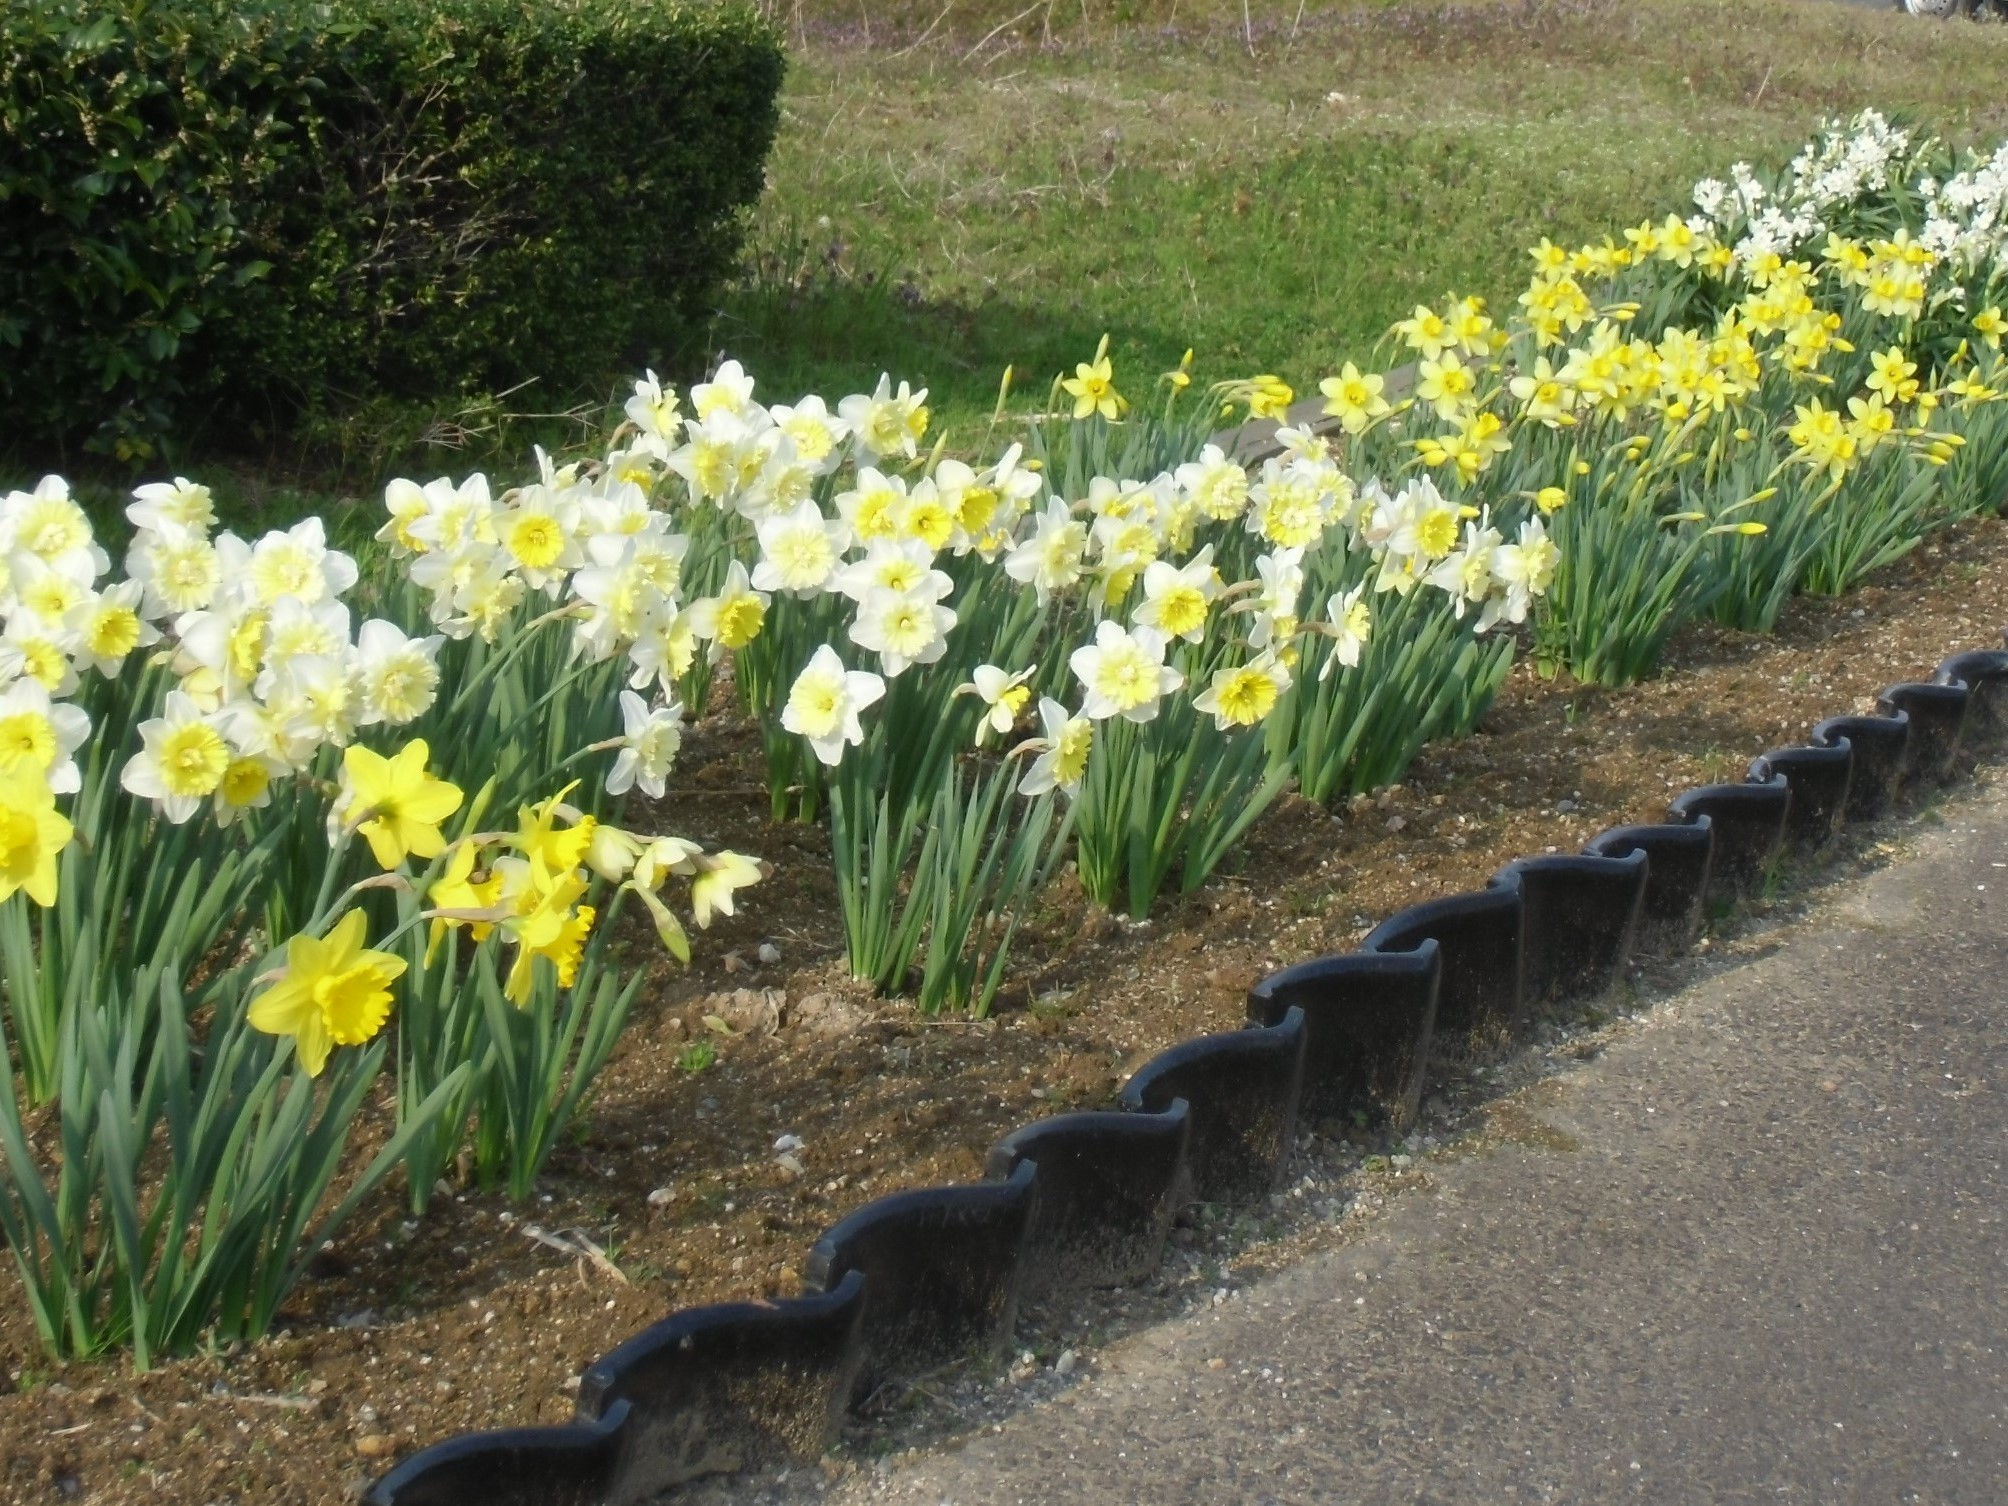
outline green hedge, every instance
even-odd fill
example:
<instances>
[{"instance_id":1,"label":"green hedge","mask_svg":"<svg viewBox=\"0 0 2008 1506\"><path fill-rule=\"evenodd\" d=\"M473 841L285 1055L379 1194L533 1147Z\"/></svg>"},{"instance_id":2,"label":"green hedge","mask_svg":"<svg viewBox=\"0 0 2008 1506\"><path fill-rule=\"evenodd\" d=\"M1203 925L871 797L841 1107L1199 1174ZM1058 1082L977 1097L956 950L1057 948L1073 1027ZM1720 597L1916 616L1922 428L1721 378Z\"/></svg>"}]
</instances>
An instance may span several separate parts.
<instances>
[{"instance_id":1,"label":"green hedge","mask_svg":"<svg viewBox=\"0 0 2008 1506\"><path fill-rule=\"evenodd\" d=\"M546 402L599 391L612 371L674 348L691 334L738 250L742 211L761 191L784 63L777 34L748 9L660 0L181 0L11 0L0 23L0 346L0 429L32 450L92 437L115 445L169 431L227 443L232 426L282 424L304 404L339 407L365 397L436 398L536 380Z\"/></svg>"}]
</instances>

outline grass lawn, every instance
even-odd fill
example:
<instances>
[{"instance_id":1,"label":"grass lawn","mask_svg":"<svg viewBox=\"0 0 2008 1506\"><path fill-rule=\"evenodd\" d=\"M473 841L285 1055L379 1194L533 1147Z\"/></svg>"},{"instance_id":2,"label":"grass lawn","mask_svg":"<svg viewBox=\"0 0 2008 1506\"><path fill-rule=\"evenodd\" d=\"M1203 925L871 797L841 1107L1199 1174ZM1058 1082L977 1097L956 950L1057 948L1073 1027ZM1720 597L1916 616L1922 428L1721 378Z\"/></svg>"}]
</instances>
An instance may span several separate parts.
<instances>
[{"instance_id":1,"label":"grass lawn","mask_svg":"<svg viewBox=\"0 0 2008 1506\"><path fill-rule=\"evenodd\" d=\"M1687 205L1691 183L1737 159L1783 159L1823 117L1874 105L1960 139L2008 131L2008 28L1939 24L1817 0L1651 0L1369 5L1309 10L1165 7L1117 23L1103 5L1035 10L984 46L984 35L1019 9L1011 0L924 1L888 14L868 0L833 0L780 13L795 47L782 128L755 237L755 277L726 301L714 340L776 388L854 389L886 369L931 386L940 415L961 433L989 412L1004 365L1018 368L1021 398L1042 399L1053 374L1090 354L1103 330L1137 388L1192 346L1207 378L1274 371L1302 389L1369 346L1417 300L1455 290L1510 297L1524 283L1524 249L1543 235L1577 242Z\"/></svg>"},{"instance_id":2,"label":"grass lawn","mask_svg":"<svg viewBox=\"0 0 2008 1506\"><path fill-rule=\"evenodd\" d=\"M1305 7L1202 0L1052 0L1022 12L1012 0L796 0L774 8L793 51L782 125L742 284L723 298L712 349L744 359L770 399L867 388L883 369L927 386L953 444L977 439L1006 365L1017 368L1017 402L1042 403L1050 381L1111 332L1119 379L1136 392L1193 346L1202 379L1275 372L1305 390L1346 355L1361 356L1414 301L1453 290L1510 298L1524 279L1523 249L1543 235L1577 241L1685 206L1692 181L1737 159L1782 160L1823 117L1874 105L1961 140L2008 133L2008 28L1934 22L1822 0L1575 0ZM324 438L313 462L241 469L221 488L233 512L283 517L358 494L373 501L386 474L473 470L522 475L531 442L596 447L591 428L510 414L623 395L627 372L611 371L604 394L519 394L456 425L408 413Z\"/></svg>"}]
</instances>

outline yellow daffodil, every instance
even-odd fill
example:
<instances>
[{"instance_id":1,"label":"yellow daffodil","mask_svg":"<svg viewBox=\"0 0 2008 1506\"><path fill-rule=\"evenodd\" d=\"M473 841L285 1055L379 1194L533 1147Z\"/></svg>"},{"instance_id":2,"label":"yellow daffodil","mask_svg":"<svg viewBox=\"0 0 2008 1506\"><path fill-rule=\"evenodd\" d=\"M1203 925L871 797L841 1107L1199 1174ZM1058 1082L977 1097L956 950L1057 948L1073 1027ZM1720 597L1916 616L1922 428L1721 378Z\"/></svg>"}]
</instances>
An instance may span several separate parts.
<instances>
[{"instance_id":1,"label":"yellow daffodil","mask_svg":"<svg viewBox=\"0 0 2008 1506\"><path fill-rule=\"evenodd\" d=\"M298 1058L311 1076L320 1074L334 1045L362 1045L375 1037L387 1019L392 1001L388 986L407 969L403 958L364 948L365 917L359 909L343 914L324 940L301 934L288 941L286 967L271 987L251 1001L247 1018L251 1026L267 1033L293 1037Z\"/></svg>"},{"instance_id":2,"label":"yellow daffodil","mask_svg":"<svg viewBox=\"0 0 2008 1506\"><path fill-rule=\"evenodd\" d=\"M546 800L519 810L519 828L511 843L531 864L534 880L540 887L572 872L582 864L593 842L596 824L592 817L579 817L569 826L561 827L556 824L565 798L579 785L574 781Z\"/></svg>"},{"instance_id":3,"label":"yellow daffodil","mask_svg":"<svg viewBox=\"0 0 2008 1506\"><path fill-rule=\"evenodd\" d=\"M0 902L12 897L17 890L24 890L37 905L54 906L57 896L56 858L74 834L71 823L55 810L53 795L41 770L23 765L0 775Z\"/></svg>"},{"instance_id":4,"label":"yellow daffodil","mask_svg":"<svg viewBox=\"0 0 2008 1506\"><path fill-rule=\"evenodd\" d=\"M1127 401L1115 390L1112 363L1106 354L1106 338L1092 363L1077 363L1075 376L1062 381L1061 386L1074 399L1073 416L1076 420L1084 420L1096 414L1111 422L1117 421L1128 408Z\"/></svg>"},{"instance_id":5,"label":"yellow daffodil","mask_svg":"<svg viewBox=\"0 0 2008 1506\"><path fill-rule=\"evenodd\" d=\"M570 987L575 980L583 948L596 916L592 906L572 907L588 886L583 878L567 873L539 891L535 905L521 918L505 923L518 946L504 988L505 997L521 1008L530 1002L534 981L534 960L540 956L555 966L559 987Z\"/></svg>"},{"instance_id":6,"label":"yellow daffodil","mask_svg":"<svg viewBox=\"0 0 2008 1506\"><path fill-rule=\"evenodd\" d=\"M464 796L457 786L431 776L424 770L430 752L424 739L415 739L388 759L357 744L345 749L343 763L343 792L336 808L343 822L365 837L379 865L387 871L396 868L408 855L428 859L442 853L445 843L438 825L459 809Z\"/></svg>"}]
</instances>

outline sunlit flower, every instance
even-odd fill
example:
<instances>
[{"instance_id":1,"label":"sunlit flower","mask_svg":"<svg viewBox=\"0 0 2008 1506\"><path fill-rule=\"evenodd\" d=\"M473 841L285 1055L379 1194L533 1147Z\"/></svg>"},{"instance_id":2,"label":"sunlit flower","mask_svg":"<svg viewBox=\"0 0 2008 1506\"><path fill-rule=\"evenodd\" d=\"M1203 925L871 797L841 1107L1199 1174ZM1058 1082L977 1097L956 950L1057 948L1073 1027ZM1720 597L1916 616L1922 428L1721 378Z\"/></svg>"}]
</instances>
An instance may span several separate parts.
<instances>
[{"instance_id":1,"label":"sunlit flower","mask_svg":"<svg viewBox=\"0 0 2008 1506\"><path fill-rule=\"evenodd\" d=\"M1326 415L1337 418L1347 434L1357 436L1391 411L1391 406L1383 395L1385 378L1377 373L1361 373L1353 362L1347 361L1339 374L1321 381L1320 390L1327 400L1323 410Z\"/></svg>"},{"instance_id":2,"label":"sunlit flower","mask_svg":"<svg viewBox=\"0 0 2008 1506\"><path fill-rule=\"evenodd\" d=\"M688 611L690 631L700 640L711 640L720 648L737 650L752 642L761 632L770 598L766 593L752 589L745 566L735 559L728 567L727 576L718 594L692 602Z\"/></svg>"},{"instance_id":3,"label":"sunlit flower","mask_svg":"<svg viewBox=\"0 0 2008 1506\"><path fill-rule=\"evenodd\" d=\"M1266 652L1240 667L1224 667L1216 671L1209 686L1193 699L1194 709L1213 716L1218 730L1256 725L1267 717L1291 682L1290 674L1273 652Z\"/></svg>"},{"instance_id":4,"label":"sunlit flower","mask_svg":"<svg viewBox=\"0 0 2008 1506\"><path fill-rule=\"evenodd\" d=\"M1162 633L1167 637L1196 643L1203 638L1210 607L1222 590L1219 575L1213 564L1213 547L1210 543L1183 566L1175 566L1165 561L1153 561L1143 572L1144 599L1134 614L1134 622Z\"/></svg>"},{"instance_id":5,"label":"sunlit flower","mask_svg":"<svg viewBox=\"0 0 2008 1506\"><path fill-rule=\"evenodd\" d=\"M380 868L394 870L409 855L428 860L444 851L444 839L438 826L461 807L463 795L459 787L426 773L429 750L424 739L414 739L389 758L356 744L344 751L341 790L329 819L331 835L345 828L358 831L367 841Z\"/></svg>"},{"instance_id":6,"label":"sunlit flower","mask_svg":"<svg viewBox=\"0 0 2008 1506\"><path fill-rule=\"evenodd\" d=\"M808 740L821 763L833 766L841 761L845 747L863 742L864 734L859 714L884 696L886 683L876 674L846 669L832 646L820 646L793 683L781 716L783 727Z\"/></svg>"},{"instance_id":7,"label":"sunlit flower","mask_svg":"<svg viewBox=\"0 0 2008 1506\"><path fill-rule=\"evenodd\" d=\"M42 779L53 793L73 794L81 789L81 776L73 755L91 735L90 716L77 706L53 701L46 689L34 679L21 679L0 690L0 778L31 774Z\"/></svg>"},{"instance_id":8,"label":"sunlit flower","mask_svg":"<svg viewBox=\"0 0 2008 1506\"><path fill-rule=\"evenodd\" d=\"M617 758L606 779L605 788L609 795L619 796L638 785L649 798L660 799L665 794L667 777L682 743L682 706L673 700L667 706L651 709L639 694L623 689L620 696L624 727Z\"/></svg>"},{"instance_id":9,"label":"sunlit flower","mask_svg":"<svg viewBox=\"0 0 2008 1506\"><path fill-rule=\"evenodd\" d=\"M1119 624L1106 619L1097 624L1095 642L1072 651L1068 664L1085 689L1083 714L1093 721L1117 715L1138 723L1151 721L1157 714L1161 697L1174 692L1185 682L1182 673L1164 664L1165 635L1147 626L1126 630Z\"/></svg>"},{"instance_id":10,"label":"sunlit flower","mask_svg":"<svg viewBox=\"0 0 2008 1506\"><path fill-rule=\"evenodd\" d=\"M141 722L139 730L143 746L125 765L120 775L123 787L136 795L159 802L167 820L178 824L190 818L215 791L231 761L233 750L212 716L206 716L186 694L177 690L167 694L162 716Z\"/></svg>"},{"instance_id":11,"label":"sunlit flower","mask_svg":"<svg viewBox=\"0 0 2008 1506\"><path fill-rule=\"evenodd\" d=\"M72 824L55 810L52 791L40 771L30 767L10 767L0 770L0 903L10 898L18 891L25 891L33 902L44 907L54 906L58 896L57 856L73 837Z\"/></svg>"},{"instance_id":12,"label":"sunlit flower","mask_svg":"<svg viewBox=\"0 0 2008 1506\"><path fill-rule=\"evenodd\" d=\"M756 883L762 876L762 869L755 860L732 851L721 851L714 854L700 854L691 859L697 872L692 882L692 914L700 928L708 928L715 914L734 915L734 890Z\"/></svg>"},{"instance_id":13,"label":"sunlit flower","mask_svg":"<svg viewBox=\"0 0 2008 1506\"><path fill-rule=\"evenodd\" d=\"M1074 715L1052 698L1042 698L1039 708L1043 734L1021 746L1038 753L1019 786L1020 792L1032 797L1057 789L1071 797L1077 794L1089 760L1094 738L1094 723L1086 714Z\"/></svg>"},{"instance_id":14,"label":"sunlit flower","mask_svg":"<svg viewBox=\"0 0 2008 1506\"><path fill-rule=\"evenodd\" d=\"M310 1076L319 1076L334 1046L366 1044L384 1028L393 1001L388 987L407 970L403 958L364 947L366 920L361 910L348 910L323 939L297 934L286 945L286 966L270 987L250 1001L246 1019L256 1030L292 1037L298 1059Z\"/></svg>"},{"instance_id":15,"label":"sunlit flower","mask_svg":"<svg viewBox=\"0 0 2008 1506\"><path fill-rule=\"evenodd\" d=\"M1008 735L1030 698L1031 690L1028 682L1036 671L1036 666L1012 674L994 665L980 664L974 669L971 681L957 687L956 694L976 694L987 708L976 730L979 746L991 734Z\"/></svg>"},{"instance_id":16,"label":"sunlit flower","mask_svg":"<svg viewBox=\"0 0 2008 1506\"><path fill-rule=\"evenodd\" d=\"M1371 634L1373 625L1370 603L1365 599L1366 586L1362 583L1343 593L1335 593L1328 602L1326 612L1334 641L1332 649L1318 673L1321 680L1328 678L1336 667L1356 668Z\"/></svg>"}]
</instances>

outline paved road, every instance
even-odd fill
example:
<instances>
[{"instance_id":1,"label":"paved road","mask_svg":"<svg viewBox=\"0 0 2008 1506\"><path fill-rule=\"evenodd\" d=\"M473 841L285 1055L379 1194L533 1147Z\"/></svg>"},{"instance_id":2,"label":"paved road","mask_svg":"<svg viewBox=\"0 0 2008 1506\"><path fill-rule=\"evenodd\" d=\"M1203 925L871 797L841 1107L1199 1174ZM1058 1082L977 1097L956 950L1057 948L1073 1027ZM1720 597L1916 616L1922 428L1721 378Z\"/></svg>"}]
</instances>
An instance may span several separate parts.
<instances>
[{"instance_id":1,"label":"paved road","mask_svg":"<svg viewBox=\"0 0 2008 1506\"><path fill-rule=\"evenodd\" d=\"M1436 1188L1407 1198L1367 1237L1258 1285L1219 1312L1149 1331L1109 1350L1065 1404L1034 1407L962 1449L844 1485L831 1498L968 1506L1227 1506L1231 1503L1781 1502L1785 1503L2008 1503L2008 1101L2008 787L1960 803L1908 860L1837 895L1770 955L1679 994L1585 1069L1536 1089L1526 1108L1540 1127L1501 1149L1429 1165Z\"/></svg>"}]
</instances>

